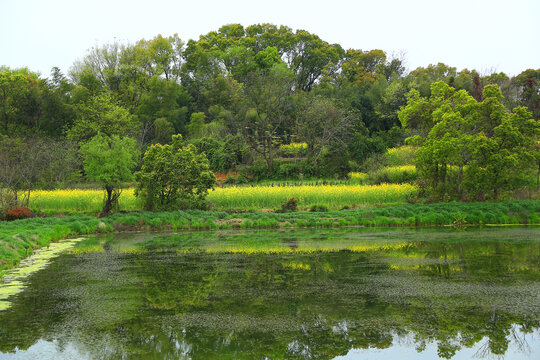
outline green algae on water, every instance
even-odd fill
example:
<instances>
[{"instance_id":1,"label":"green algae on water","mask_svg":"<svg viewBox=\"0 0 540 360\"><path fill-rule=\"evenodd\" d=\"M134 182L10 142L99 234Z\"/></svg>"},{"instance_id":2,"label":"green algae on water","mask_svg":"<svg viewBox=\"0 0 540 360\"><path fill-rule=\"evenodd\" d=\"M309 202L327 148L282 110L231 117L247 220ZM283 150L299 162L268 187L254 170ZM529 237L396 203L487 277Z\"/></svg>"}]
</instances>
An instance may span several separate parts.
<instances>
[{"instance_id":1,"label":"green algae on water","mask_svg":"<svg viewBox=\"0 0 540 360\"><path fill-rule=\"evenodd\" d=\"M73 247L75 244L84 239L85 238L76 238L55 243L51 243L48 247L39 249L31 256L22 260L17 268L6 271L4 276L0 282L0 311L8 309L11 305L11 301L6 300L11 296L16 294L23 290L25 286L25 282L28 277L34 273L46 267L50 262L50 261L61 253Z\"/></svg>"}]
</instances>

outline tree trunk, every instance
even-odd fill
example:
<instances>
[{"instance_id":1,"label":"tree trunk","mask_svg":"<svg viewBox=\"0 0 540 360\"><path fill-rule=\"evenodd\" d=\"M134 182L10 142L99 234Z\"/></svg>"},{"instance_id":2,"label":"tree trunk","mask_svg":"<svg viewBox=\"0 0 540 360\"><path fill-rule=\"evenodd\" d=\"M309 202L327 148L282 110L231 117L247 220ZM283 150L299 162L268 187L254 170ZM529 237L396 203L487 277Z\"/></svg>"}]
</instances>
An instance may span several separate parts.
<instances>
[{"instance_id":1,"label":"tree trunk","mask_svg":"<svg viewBox=\"0 0 540 360\"><path fill-rule=\"evenodd\" d=\"M106 193L106 197L103 209L99 215L99 217L107 217L117 205L118 199L120 195L120 191L114 191L114 187L111 185L106 185L105 187Z\"/></svg>"},{"instance_id":2,"label":"tree trunk","mask_svg":"<svg viewBox=\"0 0 540 360\"><path fill-rule=\"evenodd\" d=\"M268 169L268 173L271 174L272 174L273 170L273 159L270 155L265 158L267 165Z\"/></svg>"},{"instance_id":3,"label":"tree trunk","mask_svg":"<svg viewBox=\"0 0 540 360\"><path fill-rule=\"evenodd\" d=\"M540 162L538 163L539 167L538 165L537 180L537 190L540 189Z\"/></svg>"},{"instance_id":4,"label":"tree trunk","mask_svg":"<svg viewBox=\"0 0 540 360\"><path fill-rule=\"evenodd\" d=\"M462 179L463 165L460 165L459 167L458 176L458 180L457 178L458 184L458 194L459 200L462 200L462 190L461 185Z\"/></svg>"},{"instance_id":5,"label":"tree trunk","mask_svg":"<svg viewBox=\"0 0 540 360\"><path fill-rule=\"evenodd\" d=\"M99 217L107 217L110 213L112 209L112 190L113 190L111 186L107 186L105 187L106 193L106 197L104 205Z\"/></svg>"},{"instance_id":6,"label":"tree trunk","mask_svg":"<svg viewBox=\"0 0 540 360\"><path fill-rule=\"evenodd\" d=\"M433 187L435 191L436 191L438 184L438 180L439 175L438 173L438 169L439 167L437 162L435 165L434 177L433 182Z\"/></svg>"}]
</instances>

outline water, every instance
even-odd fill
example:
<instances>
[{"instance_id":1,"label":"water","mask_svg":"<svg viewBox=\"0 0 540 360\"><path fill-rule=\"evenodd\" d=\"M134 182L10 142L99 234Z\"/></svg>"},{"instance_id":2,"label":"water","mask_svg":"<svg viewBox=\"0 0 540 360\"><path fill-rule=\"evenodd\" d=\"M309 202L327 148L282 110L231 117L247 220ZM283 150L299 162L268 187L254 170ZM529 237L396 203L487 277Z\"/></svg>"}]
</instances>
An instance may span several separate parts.
<instances>
[{"instance_id":1,"label":"water","mask_svg":"<svg viewBox=\"0 0 540 360\"><path fill-rule=\"evenodd\" d=\"M369 229L202 232L183 234L128 234L93 237L74 243L44 268L17 279L19 292L3 300L9 304L0 313L0 359L414 359L493 359L540 359L540 229L530 227L453 230L377 230Z\"/></svg>"}]
</instances>

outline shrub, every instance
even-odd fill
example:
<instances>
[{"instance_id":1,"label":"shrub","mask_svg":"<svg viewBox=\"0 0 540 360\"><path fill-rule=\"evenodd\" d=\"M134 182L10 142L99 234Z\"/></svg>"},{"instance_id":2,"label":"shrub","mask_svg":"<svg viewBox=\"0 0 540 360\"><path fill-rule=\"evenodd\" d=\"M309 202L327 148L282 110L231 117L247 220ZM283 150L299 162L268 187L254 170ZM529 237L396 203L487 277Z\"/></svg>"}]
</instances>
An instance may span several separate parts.
<instances>
[{"instance_id":1,"label":"shrub","mask_svg":"<svg viewBox=\"0 0 540 360\"><path fill-rule=\"evenodd\" d=\"M297 210L298 202L294 197L292 198L291 198L286 202L281 205L281 211L284 212L296 212Z\"/></svg>"},{"instance_id":2,"label":"shrub","mask_svg":"<svg viewBox=\"0 0 540 360\"><path fill-rule=\"evenodd\" d=\"M223 182L223 184L230 185L242 184L246 184L250 182L250 180L244 173L240 173L235 175L229 174L228 174Z\"/></svg>"},{"instance_id":3,"label":"shrub","mask_svg":"<svg viewBox=\"0 0 540 360\"><path fill-rule=\"evenodd\" d=\"M310 212L328 212L328 207L324 205L314 205L310 207Z\"/></svg>"},{"instance_id":4,"label":"shrub","mask_svg":"<svg viewBox=\"0 0 540 360\"><path fill-rule=\"evenodd\" d=\"M16 207L6 211L5 218L9 221L22 219L31 218L36 216L31 210L25 207Z\"/></svg>"},{"instance_id":5,"label":"shrub","mask_svg":"<svg viewBox=\"0 0 540 360\"><path fill-rule=\"evenodd\" d=\"M350 172L348 175L348 177L351 182L351 183L360 184L364 184L367 182L368 178L368 174L360 172Z\"/></svg>"},{"instance_id":6,"label":"shrub","mask_svg":"<svg viewBox=\"0 0 540 360\"><path fill-rule=\"evenodd\" d=\"M406 165L404 166L393 166L382 168L375 172L370 175L372 183L376 184L387 183L399 184L402 183L410 183L415 181L417 177L416 169L414 165Z\"/></svg>"},{"instance_id":7,"label":"shrub","mask_svg":"<svg viewBox=\"0 0 540 360\"><path fill-rule=\"evenodd\" d=\"M282 156L285 157L303 157L307 155L307 153L308 147L306 143L291 143L289 144L281 145L279 150Z\"/></svg>"},{"instance_id":8,"label":"shrub","mask_svg":"<svg viewBox=\"0 0 540 360\"><path fill-rule=\"evenodd\" d=\"M231 168L233 162L232 155L228 154L224 151L224 143L212 138L201 138L199 139L193 140L192 144L196 147L199 154L204 153L208 159L210 168L213 171L226 171Z\"/></svg>"},{"instance_id":9,"label":"shrub","mask_svg":"<svg viewBox=\"0 0 540 360\"><path fill-rule=\"evenodd\" d=\"M408 145L410 146L403 146L395 148L389 148L385 154L386 162L387 166L394 166L411 165L415 164L415 153L418 147Z\"/></svg>"}]
</instances>

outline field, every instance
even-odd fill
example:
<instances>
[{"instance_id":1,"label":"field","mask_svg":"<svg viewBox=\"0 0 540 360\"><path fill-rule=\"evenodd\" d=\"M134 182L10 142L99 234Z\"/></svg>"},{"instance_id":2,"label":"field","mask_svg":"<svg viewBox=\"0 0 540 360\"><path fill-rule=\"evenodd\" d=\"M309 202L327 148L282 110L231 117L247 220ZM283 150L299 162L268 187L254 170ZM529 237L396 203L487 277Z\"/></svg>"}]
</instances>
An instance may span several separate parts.
<instances>
[{"instance_id":1,"label":"field","mask_svg":"<svg viewBox=\"0 0 540 360\"><path fill-rule=\"evenodd\" d=\"M417 191L416 186L409 184L382 184L380 185L310 185L288 186L246 186L217 188L209 193L208 200L215 205L216 210L225 210L242 209L246 210L277 209L290 198L294 197L298 202L300 209L307 209L314 205L323 205L330 209L340 209L344 207L354 207L367 205L404 203L407 197L415 195ZM68 214L90 214L97 213L102 207L104 192L99 190L56 190L54 191L33 191L30 201L30 208L35 211L47 214L63 213ZM134 188L123 190L119 203L119 210L130 211L142 210L140 203L134 194Z\"/></svg>"}]
</instances>

